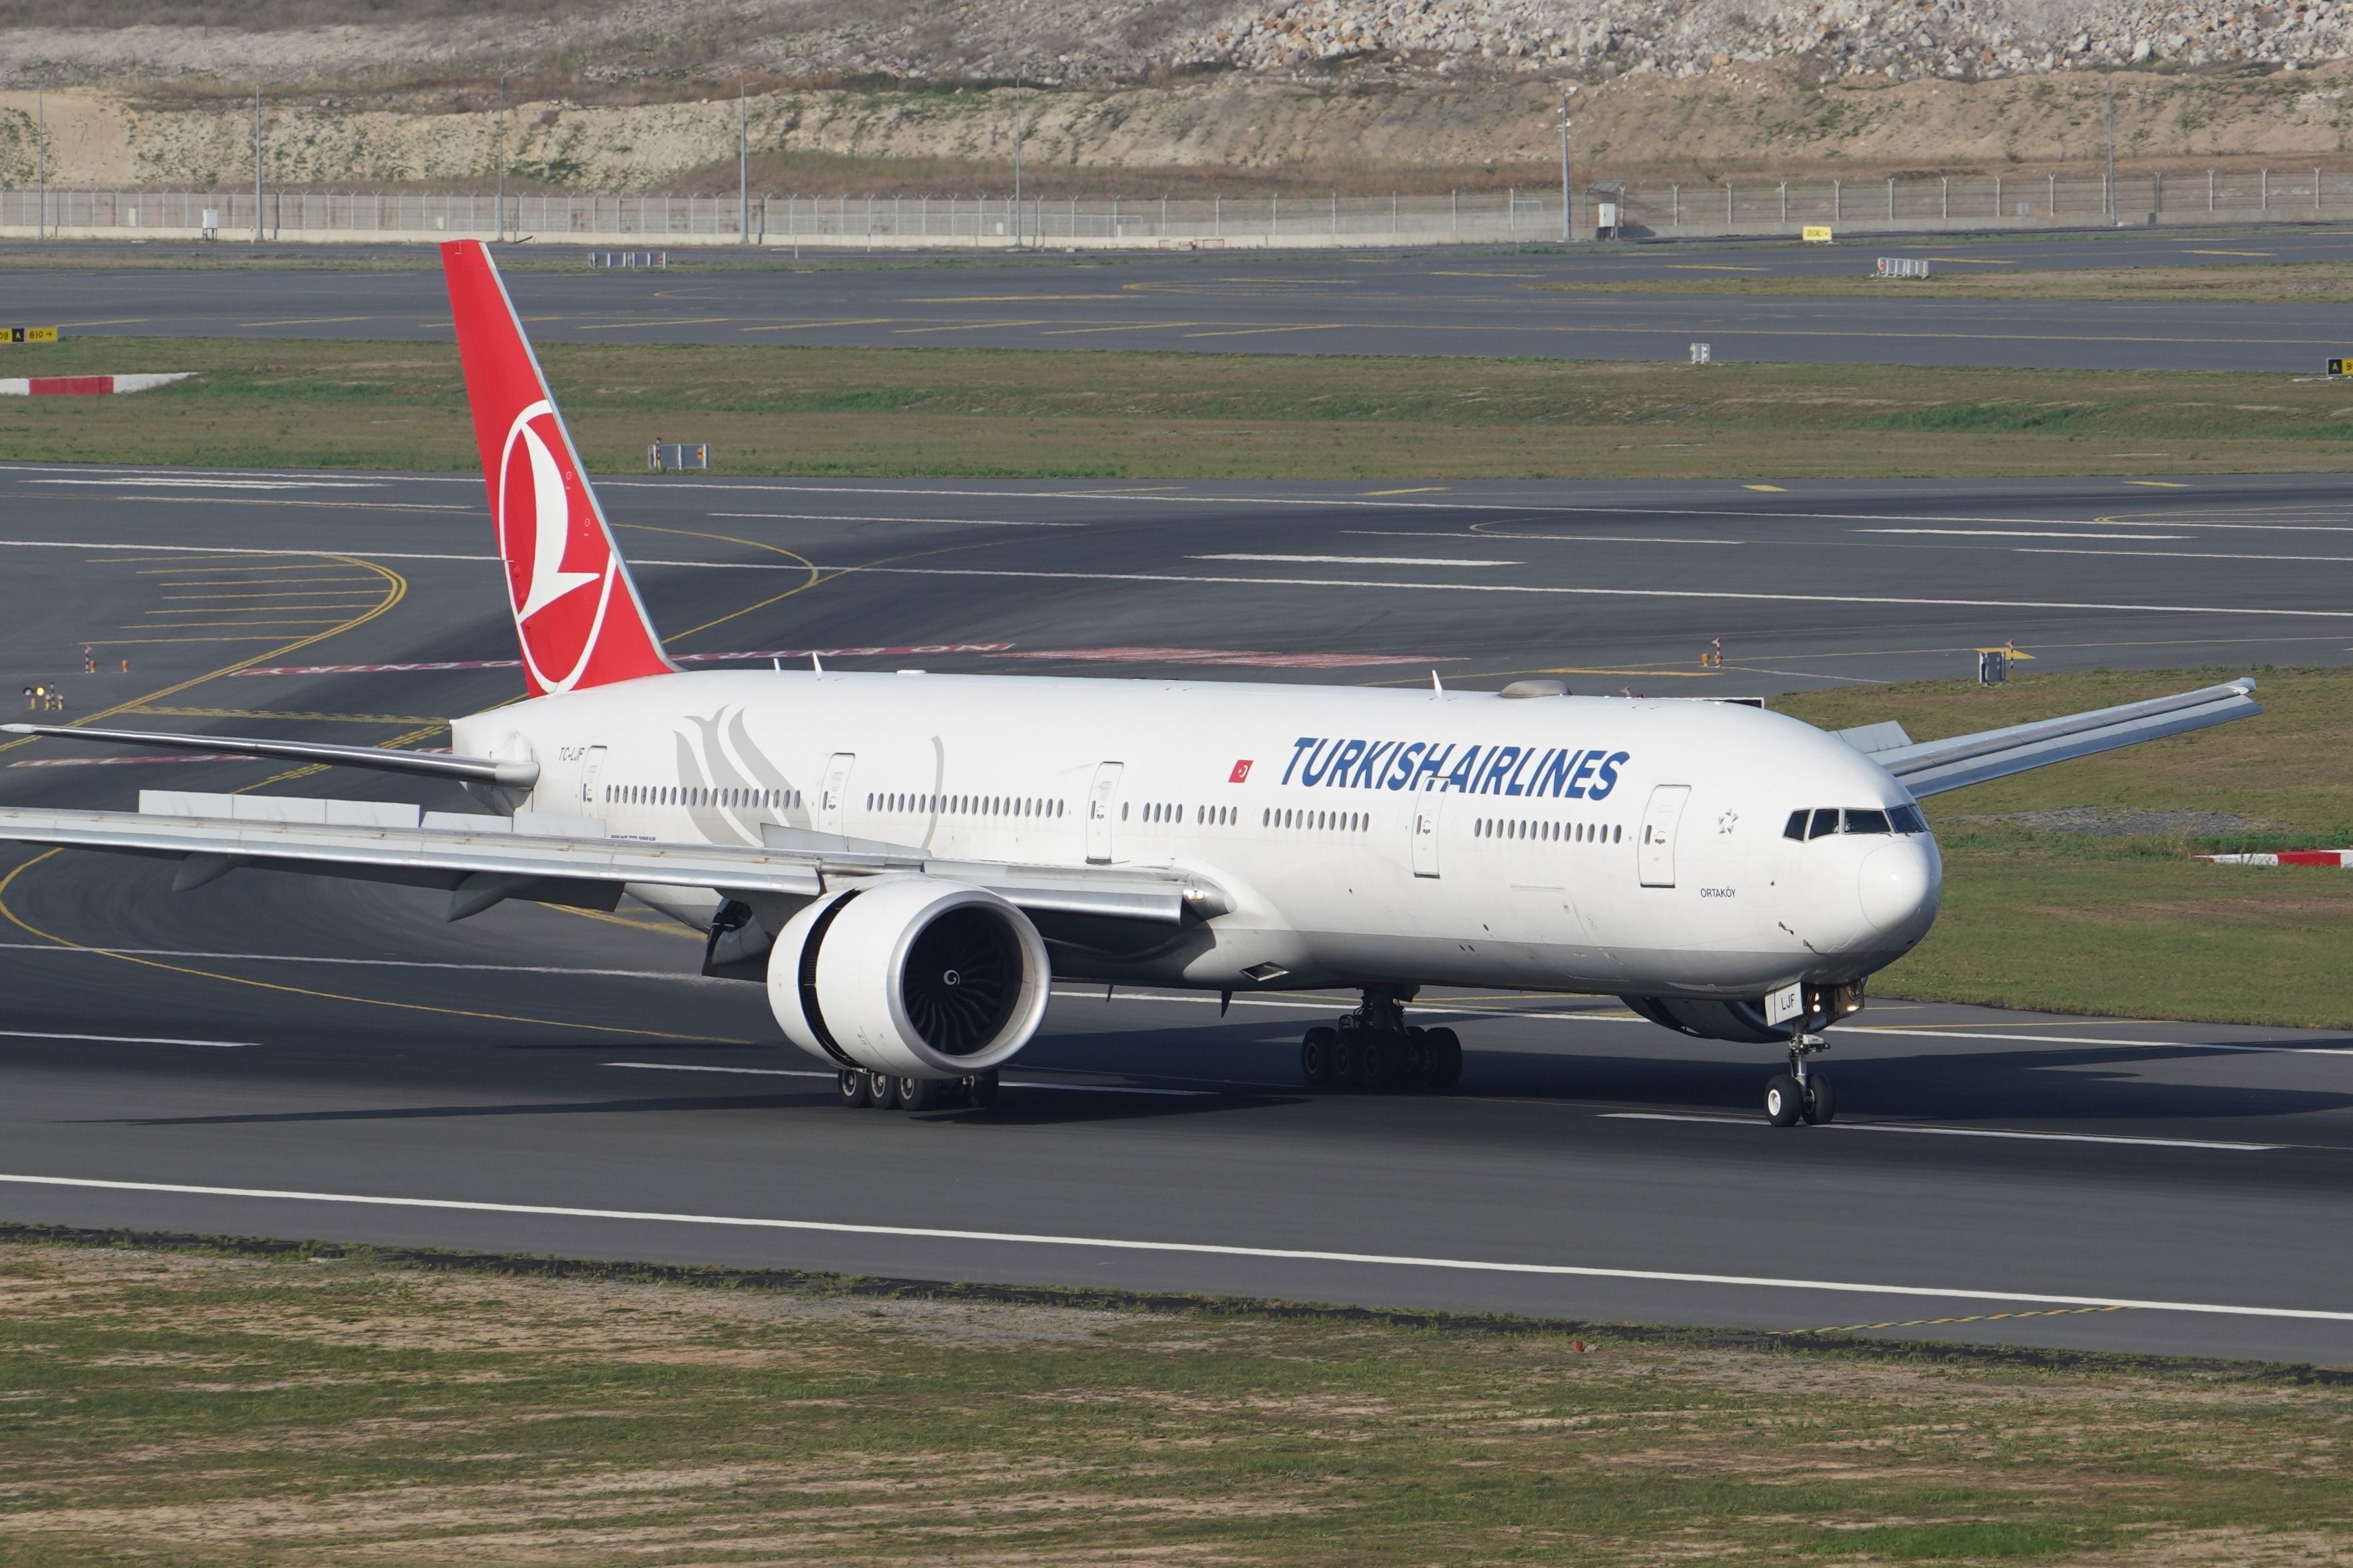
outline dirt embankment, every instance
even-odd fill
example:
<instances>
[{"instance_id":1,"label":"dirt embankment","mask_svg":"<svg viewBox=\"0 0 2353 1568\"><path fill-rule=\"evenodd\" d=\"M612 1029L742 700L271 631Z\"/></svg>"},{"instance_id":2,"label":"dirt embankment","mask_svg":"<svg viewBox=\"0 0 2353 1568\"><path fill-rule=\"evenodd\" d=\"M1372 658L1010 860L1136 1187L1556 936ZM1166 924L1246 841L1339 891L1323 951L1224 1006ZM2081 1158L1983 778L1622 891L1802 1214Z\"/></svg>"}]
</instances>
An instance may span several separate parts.
<instances>
[{"instance_id":1,"label":"dirt embankment","mask_svg":"<svg viewBox=\"0 0 2353 1568\"><path fill-rule=\"evenodd\" d=\"M1228 76L1188 83L1092 89L772 89L744 101L756 188L778 192L995 190L1008 181L1016 121L1023 122L1025 175L1040 193L1143 195L1292 183L1357 193L1557 178L1559 85L1530 79L1309 83ZM1796 61L1731 64L1690 79L1641 72L1581 87L1573 100L1578 177L1665 178L2030 171L2105 158L2109 79L2090 71L1986 80L1820 81ZM503 142L512 182L583 191L734 189L739 107L733 95L616 104L555 96L497 110L330 93L264 99L265 164L273 184L370 188L424 184L476 187L496 175ZM81 89L0 94L0 185L34 180L36 115L46 131L47 178L57 185L179 187L242 184L253 176L251 100ZM2353 64L2291 73L2127 72L2113 79L2117 154L2133 165L2333 159L2353 128Z\"/></svg>"}]
</instances>

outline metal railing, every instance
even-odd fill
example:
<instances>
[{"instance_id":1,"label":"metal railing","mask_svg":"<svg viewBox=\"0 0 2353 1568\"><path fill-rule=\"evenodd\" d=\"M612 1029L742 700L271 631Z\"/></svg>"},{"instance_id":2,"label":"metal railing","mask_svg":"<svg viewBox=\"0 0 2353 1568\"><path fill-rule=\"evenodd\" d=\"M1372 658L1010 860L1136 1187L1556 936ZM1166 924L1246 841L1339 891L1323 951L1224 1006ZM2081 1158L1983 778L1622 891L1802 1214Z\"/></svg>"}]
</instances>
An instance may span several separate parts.
<instances>
[{"instance_id":1,"label":"metal railing","mask_svg":"<svg viewBox=\"0 0 2353 1568\"><path fill-rule=\"evenodd\" d=\"M586 194L511 195L412 192L262 193L259 232L275 239L407 241L461 236L601 241L657 237L667 245L740 243L843 247L1046 246L1179 247L1559 241L1563 231L1559 194L1506 188L1392 196L1290 195L1126 198L1043 198L976 193L923 196L693 196ZM1806 224L1882 232L2353 217L2353 174L2310 168L2123 176L2038 174L1898 180L1658 182L1630 184L1613 195L1623 232L1632 237L1794 232ZM37 190L0 190L0 232L85 237L194 237L212 223L220 238L237 242L257 231L254 192ZM1574 198L1572 229L1588 238L1597 204L1580 191Z\"/></svg>"}]
</instances>

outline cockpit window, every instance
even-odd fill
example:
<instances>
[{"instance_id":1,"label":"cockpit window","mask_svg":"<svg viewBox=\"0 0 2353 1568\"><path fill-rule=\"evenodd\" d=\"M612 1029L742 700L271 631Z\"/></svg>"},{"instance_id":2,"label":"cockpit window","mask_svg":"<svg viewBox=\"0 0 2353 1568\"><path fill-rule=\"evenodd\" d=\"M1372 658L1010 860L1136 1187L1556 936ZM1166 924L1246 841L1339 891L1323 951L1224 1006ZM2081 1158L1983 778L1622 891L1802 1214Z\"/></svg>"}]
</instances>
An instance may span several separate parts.
<instances>
[{"instance_id":1,"label":"cockpit window","mask_svg":"<svg viewBox=\"0 0 2353 1568\"><path fill-rule=\"evenodd\" d=\"M1884 808L1823 808L1792 811L1785 826L1783 837L1794 840L1817 838L1843 832L1852 835L1926 834L1929 829L1917 807L1909 805Z\"/></svg>"}]
</instances>

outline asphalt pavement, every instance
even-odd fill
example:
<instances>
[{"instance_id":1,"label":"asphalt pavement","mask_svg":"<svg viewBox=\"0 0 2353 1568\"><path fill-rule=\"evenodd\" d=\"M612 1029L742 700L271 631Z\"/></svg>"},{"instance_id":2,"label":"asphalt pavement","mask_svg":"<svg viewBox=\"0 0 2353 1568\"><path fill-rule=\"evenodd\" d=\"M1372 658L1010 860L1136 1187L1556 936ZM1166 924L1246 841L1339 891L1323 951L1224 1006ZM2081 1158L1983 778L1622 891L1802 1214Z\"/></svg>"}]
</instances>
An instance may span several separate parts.
<instances>
[{"instance_id":1,"label":"asphalt pavement","mask_svg":"<svg viewBox=\"0 0 2353 1568\"><path fill-rule=\"evenodd\" d=\"M1923 258L1942 273L2340 261L2353 255L2353 234L2331 228L2187 234L2124 233L1821 247L1751 243L1409 252L939 258L874 265L839 258L806 267L681 252L675 271L588 271L584 252L506 246L509 287L538 342L1160 350L1193 353L1457 355L1681 361L1702 341L1716 361L2136 370L2212 369L2315 374L2346 351L2340 308L2329 303L1935 299L1890 282L1882 295L1824 297L1611 293L1610 282L1743 282L1869 271L1878 255ZM86 265L0 270L0 316L76 334L447 341L448 307L428 250L302 252L295 266L285 252L216 247L185 268L163 265L184 247L158 247L122 266L128 247L90 247ZM1546 286L1565 281L1598 287L1567 293Z\"/></svg>"},{"instance_id":2,"label":"asphalt pavement","mask_svg":"<svg viewBox=\"0 0 2353 1568\"><path fill-rule=\"evenodd\" d=\"M2353 1363L2353 1261L2333 1246L2353 1198L2353 1037L1874 1003L1830 1055L1841 1122L1777 1133L1755 1110L1772 1052L1689 1040L1632 1019L1610 998L1433 996L1419 1010L1459 1028L1470 1051L1462 1089L1437 1098L1306 1093L1294 1082L1297 1036L1342 1001L1063 992L993 1111L913 1118L838 1107L824 1069L779 1046L759 987L696 977L700 941L640 910L604 918L509 905L454 927L425 894L248 872L175 896L167 867L94 857L0 857L0 1218L1273 1296ZM2353 626L2332 570L2353 522L2333 476L2142 484L2094 480L1900 485L1481 485L1372 495L1350 487L875 484L616 477L602 488L654 614L681 653L729 663L823 655L838 665L1342 682L1503 679L1556 669L1577 689L1733 695L1959 672L1975 647L2012 638L2049 667L2342 662ZM151 726L430 744L438 719L512 698L518 683L478 481L465 477L0 467L0 668L63 682L74 715ZM46 742L0 750L0 801L122 806L145 786L392 795L399 783L237 762L136 761ZM1703 675L1695 654L1722 635L1725 670Z\"/></svg>"}]
</instances>

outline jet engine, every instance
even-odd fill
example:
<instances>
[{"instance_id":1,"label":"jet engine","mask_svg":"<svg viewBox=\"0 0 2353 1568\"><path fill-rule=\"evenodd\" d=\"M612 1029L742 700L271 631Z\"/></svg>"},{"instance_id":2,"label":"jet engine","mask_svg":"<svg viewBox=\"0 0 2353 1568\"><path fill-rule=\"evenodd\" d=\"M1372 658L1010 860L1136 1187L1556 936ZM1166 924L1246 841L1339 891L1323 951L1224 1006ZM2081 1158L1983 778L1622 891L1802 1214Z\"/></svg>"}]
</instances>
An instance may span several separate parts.
<instances>
[{"instance_id":1,"label":"jet engine","mask_svg":"<svg viewBox=\"0 0 2353 1568\"><path fill-rule=\"evenodd\" d=\"M1793 1024L1802 1023L1804 1032L1813 1033L1862 1009L1864 1000L1861 984L1803 986L1803 1017L1778 1024L1768 1023L1764 999L1699 999L1646 996L1620 996L1620 1001L1642 1018L1695 1037L1750 1044L1788 1044Z\"/></svg>"},{"instance_id":2,"label":"jet engine","mask_svg":"<svg viewBox=\"0 0 2353 1568\"><path fill-rule=\"evenodd\" d=\"M795 914L777 935L770 953L766 983L772 1012L791 1042L830 1065L919 1079L949 1079L987 1071L1010 1058L1030 1040L1041 1020L1049 994L1050 969L1046 946L1028 916L1001 896L976 887L930 877L902 875L828 892Z\"/></svg>"}]
</instances>

